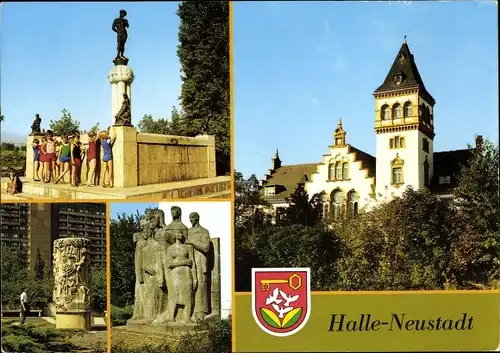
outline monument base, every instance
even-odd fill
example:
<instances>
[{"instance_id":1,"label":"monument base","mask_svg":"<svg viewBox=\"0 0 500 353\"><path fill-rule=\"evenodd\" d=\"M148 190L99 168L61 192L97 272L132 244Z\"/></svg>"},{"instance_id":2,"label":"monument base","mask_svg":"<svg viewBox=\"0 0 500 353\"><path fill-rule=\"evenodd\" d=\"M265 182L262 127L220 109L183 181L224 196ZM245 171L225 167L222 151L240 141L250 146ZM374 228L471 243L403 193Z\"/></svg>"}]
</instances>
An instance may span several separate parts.
<instances>
[{"instance_id":1,"label":"monument base","mask_svg":"<svg viewBox=\"0 0 500 353\"><path fill-rule=\"evenodd\" d=\"M91 316L90 312L72 313L62 313L56 312L56 329L67 329L86 330L90 330L91 326Z\"/></svg>"},{"instance_id":2,"label":"monument base","mask_svg":"<svg viewBox=\"0 0 500 353\"><path fill-rule=\"evenodd\" d=\"M127 329L135 331L160 332L158 333L173 332L171 333L180 332L202 332L206 330L206 328L204 325L196 323L189 323L171 322L160 324L154 325L150 323L141 323L142 320L128 320L126 326Z\"/></svg>"},{"instance_id":3,"label":"monument base","mask_svg":"<svg viewBox=\"0 0 500 353\"><path fill-rule=\"evenodd\" d=\"M68 184L59 184L35 182L29 179L21 178L23 185L23 193L12 195L6 194L6 188L7 178L2 178L2 199L20 200L25 199L41 200L64 199L68 200L125 199L135 200L146 199L178 199L201 198L230 198L231 194L230 187L230 176L223 176L221 177L196 179L194 180L140 186L125 188L103 188L99 186L90 187L83 185L76 188Z\"/></svg>"}]
</instances>

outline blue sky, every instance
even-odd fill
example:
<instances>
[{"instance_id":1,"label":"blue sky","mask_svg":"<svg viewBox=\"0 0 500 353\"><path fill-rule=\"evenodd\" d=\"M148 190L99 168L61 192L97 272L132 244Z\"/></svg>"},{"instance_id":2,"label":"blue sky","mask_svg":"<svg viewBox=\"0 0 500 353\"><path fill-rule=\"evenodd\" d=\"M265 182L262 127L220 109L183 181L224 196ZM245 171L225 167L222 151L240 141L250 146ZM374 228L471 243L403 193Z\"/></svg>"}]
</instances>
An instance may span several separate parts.
<instances>
[{"instance_id":1,"label":"blue sky","mask_svg":"<svg viewBox=\"0 0 500 353\"><path fill-rule=\"evenodd\" d=\"M111 210L110 219L117 219L117 216L124 213L128 215L132 214L136 214L138 212L142 216L147 208L158 208L159 204L157 203L150 203L136 202L132 203L126 202L115 202L111 204Z\"/></svg>"},{"instance_id":2,"label":"blue sky","mask_svg":"<svg viewBox=\"0 0 500 353\"><path fill-rule=\"evenodd\" d=\"M158 117L169 117L173 105L177 105L180 92L180 65L176 54L179 19L176 13L178 3L152 2L67 3L46 2L42 3L9 3L1 5L1 97L2 113L7 118L1 129L5 138L14 134L25 136L29 131L35 113L39 113L42 118L42 128L48 128L49 120L60 119L62 108L68 109L74 118L80 121L82 130L88 129L98 122L104 128L111 124L111 87L107 79L108 74L113 65L112 60L116 55L116 34L110 29L121 8L127 9L130 25L125 54L130 60L129 65L134 70L135 78L132 88L132 121L135 125L146 113Z\"/></svg>"},{"instance_id":3,"label":"blue sky","mask_svg":"<svg viewBox=\"0 0 500 353\"><path fill-rule=\"evenodd\" d=\"M384 80L399 50L405 35L427 89L436 98L435 115L435 151L461 149L474 142L474 133L498 142L498 67L497 4L491 3L465 2L297 2L246 2L233 4L234 38L235 168L246 176L255 173L260 180L271 166L271 159L277 147L284 164L319 162L333 140L332 134L340 117L347 132L347 142L375 156L374 109L373 92Z\"/></svg>"}]
</instances>

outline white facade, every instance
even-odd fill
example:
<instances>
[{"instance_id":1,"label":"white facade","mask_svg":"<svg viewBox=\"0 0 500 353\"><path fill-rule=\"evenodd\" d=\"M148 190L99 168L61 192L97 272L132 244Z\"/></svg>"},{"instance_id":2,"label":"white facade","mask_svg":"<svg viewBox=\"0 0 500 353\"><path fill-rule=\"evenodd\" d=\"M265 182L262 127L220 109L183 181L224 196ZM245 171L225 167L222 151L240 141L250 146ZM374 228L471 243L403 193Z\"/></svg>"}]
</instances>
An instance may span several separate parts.
<instances>
[{"instance_id":1,"label":"white facade","mask_svg":"<svg viewBox=\"0 0 500 353\"><path fill-rule=\"evenodd\" d=\"M350 146L339 147L333 146L329 146L329 153L323 156L322 163L318 165L317 171L311 175L311 180L304 185L309 196L324 193L325 197L324 199L329 205L331 213L331 204L335 202L334 198L337 191L340 191L344 198L344 203L347 202L348 195L353 192L356 196L356 202L358 202L358 208L361 208L370 202L370 196L373 192L372 188L375 184L374 177L369 177L367 169L363 169L362 161L356 159L356 153L350 151ZM342 165L342 169L337 170L337 165ZM341 173L342 178L337 178L337 173ZM348 170L343 170L346 165Z\"/></svg>"},{"instance_id":2,"label":"white facade","mask_svg":"<svg viewBox=\"0 0 500 353\"><path fill-rule=\"evenodd\" d=\"M190 213L194 212L198 212L200 216L200 225L207 229L210 233L210 238L220 238L221 280L221 312L222 318L227 318L231 312L232 302L232 241L232 227L231 206L230 202L159 202L159 209L163 210L166 216L167 225L171 220L171 212L170 210L172 206L179 206L182 210L182 221L189 229L191 225L189 218Z\"/></svg>"}]
</instances>

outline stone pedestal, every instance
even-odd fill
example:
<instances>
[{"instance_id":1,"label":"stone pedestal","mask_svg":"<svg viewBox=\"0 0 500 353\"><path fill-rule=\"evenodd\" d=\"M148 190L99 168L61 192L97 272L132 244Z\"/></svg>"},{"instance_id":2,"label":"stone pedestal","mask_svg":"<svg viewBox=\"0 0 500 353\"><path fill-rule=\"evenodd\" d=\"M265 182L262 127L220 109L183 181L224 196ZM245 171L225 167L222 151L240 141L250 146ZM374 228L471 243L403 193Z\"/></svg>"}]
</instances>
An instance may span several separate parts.
<instances>
[{"instance_id":1,"label":"stone pedestal","mask_svg":"<svg viewBox=\"0 0 500 353\"><path fill-rule=\"evenodd\" d=\"M132 126L114 126L110 128L110 135L116 138L113 148L114 187L133 187L138 186L137 142L137 129Z\"/></svg>"},{"instance_id":2,"label":"stone pedestal","mask_svg":"<svg viewBox=\"0 0 500 353\"><path fill-rule=\"evenodd\" d=\"M134 75L132 70L128 66L124 65L115 65L109 72L108 79L112 86L112 125L116 124L115 123L115 116L121 108L123 101L123 94L126 93L130 100L132 109L132 101L131 86L134 79Z\"/></svg>"},{"instance_id":3,"label":"stone pedestal","mask_svg":"<svg viewBox=\"0 0 500 353\"><path fill-rule=\"evenodd\" d=\"M39 139L39 141L41 137L35 136L29 136L27 137L26 146L26 166L25 177L28 179L33 179L34 173L34 151L32 146L33 142L35 139Z\"/></svg>"},{"instance_id":4,"label":"stone pedestal","mask_svg":"<svg viewBox=\"0 0 500 353\"><path fill-rule=\"evenodd\" d=\"M89 248L90 250L90 240L83 238L78 238L72 237L58 239L54 241L53 251L54 279L54 287L53 298L56 308L56 328L61 329L70 329L89 330L91 326L90 305L90 273L89 269L90 259Z\"/></svg>"}]
</instances>

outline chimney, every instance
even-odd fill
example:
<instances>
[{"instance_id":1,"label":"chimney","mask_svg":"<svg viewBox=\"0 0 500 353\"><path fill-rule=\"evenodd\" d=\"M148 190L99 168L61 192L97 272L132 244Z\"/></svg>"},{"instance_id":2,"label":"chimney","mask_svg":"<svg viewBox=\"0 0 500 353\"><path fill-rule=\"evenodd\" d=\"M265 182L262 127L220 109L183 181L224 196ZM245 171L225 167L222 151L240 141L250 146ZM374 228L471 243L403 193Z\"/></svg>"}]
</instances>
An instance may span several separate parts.
<instances>
[{"instance_id":1,"label":"chimney","mask_svg":"<svg viewBox=\"0 0 500 353\"><path fill-rule=\"evenodd\" d=\"M475 142L476 144L476 150L478 153L482 153L483 147L483 139L482 135L477 135L476 138Z\"/></svg>"}]
</instances>

